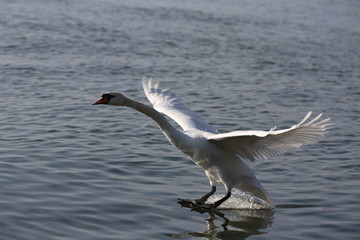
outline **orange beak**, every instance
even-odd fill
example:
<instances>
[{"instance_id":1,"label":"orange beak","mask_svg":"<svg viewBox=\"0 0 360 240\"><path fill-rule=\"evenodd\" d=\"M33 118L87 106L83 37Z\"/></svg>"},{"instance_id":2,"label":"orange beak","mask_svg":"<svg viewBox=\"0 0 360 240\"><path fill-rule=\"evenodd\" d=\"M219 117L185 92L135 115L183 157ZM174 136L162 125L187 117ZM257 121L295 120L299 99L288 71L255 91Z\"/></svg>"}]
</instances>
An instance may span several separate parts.
<instances>
[{"instance_id":1,"label":"orange beak","mask_svg":"<svg viewBox=\"0 0 360 240\"><path fill-rule=\"evenodd\" d=\"M96 101L92 103L92 105L103 104L107 104L108 103L108 99L103 97L101 98Z\"/></svg>"}]
</instances>

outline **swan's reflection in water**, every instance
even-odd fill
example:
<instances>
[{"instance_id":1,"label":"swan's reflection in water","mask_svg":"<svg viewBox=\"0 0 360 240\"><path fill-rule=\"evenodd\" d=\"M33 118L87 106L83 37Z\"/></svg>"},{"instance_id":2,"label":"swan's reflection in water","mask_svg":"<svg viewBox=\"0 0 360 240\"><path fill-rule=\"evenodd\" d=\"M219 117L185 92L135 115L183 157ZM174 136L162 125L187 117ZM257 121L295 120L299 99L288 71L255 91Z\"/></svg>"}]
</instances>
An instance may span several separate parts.
<instances>
[{"instance_id":1,"label":"swan's reflection in water","mask_svg":"<svg viewBox=\"0 0 360 240\"><path fill-rule=\"evenodd\" d=\"M205 219L207 225L206 229L200 232L187 232L185 236L197 237L207 239L245 239L250 236L254 235L265 234L267 233L265 229L271 225L273 217L274 210L268 209L263 209L259 210L255 209L222 209L214 211L205 211L200 209L196 209L192 208L188 205L179 202L179 204L183 206L191 209L191 211L195 211L204 214L208 214L208 218Z\"/></svg>"}]
</instances>

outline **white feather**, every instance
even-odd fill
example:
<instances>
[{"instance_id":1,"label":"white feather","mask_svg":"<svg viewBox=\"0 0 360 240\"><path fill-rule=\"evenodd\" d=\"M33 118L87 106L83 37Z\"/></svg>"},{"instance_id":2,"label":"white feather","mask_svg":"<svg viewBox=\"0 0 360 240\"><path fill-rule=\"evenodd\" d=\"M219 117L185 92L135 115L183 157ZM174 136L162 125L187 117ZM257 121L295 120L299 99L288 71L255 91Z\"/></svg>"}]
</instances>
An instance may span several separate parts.
<instances>
[{"instance_id":1,"label":"white feather","mask_svg":"<svg viewBox=\"0 0 360 240\"><path fill-rule=\"evenodd\" d=\"M163 90L159 89L159 82L153 83L151 78L149 79L143 78L142 82L145 95L153 106L154 109L170 117L181 126L184 131L199 130L213 133L217 133L217 130L202 120L198 115L191 111L189 107L179 98L173 93L166 89Z\"/></svg>"},{"instance_id":2,"label":"white feather","mask_svg":"<svg viewBox=\"0 0 360 240\"><path fill-rule=\"evenodd\" d=\"M274 130L274 128L269 131L256 131L252 130L248 131L237 131L221 134L212 135L207 138L210 142L222 148L237 154L241 157L253 161L261 159L266 159L280 154L286 151L300 147L303 145L314 143L322 138L331 124L326 124L331 120L328 118L317 122L322 115L320 114L309 122L306 122L312 114L309 112L300 123L293 126L287 129L279 130Z\"/></svg>"}]
</instances>

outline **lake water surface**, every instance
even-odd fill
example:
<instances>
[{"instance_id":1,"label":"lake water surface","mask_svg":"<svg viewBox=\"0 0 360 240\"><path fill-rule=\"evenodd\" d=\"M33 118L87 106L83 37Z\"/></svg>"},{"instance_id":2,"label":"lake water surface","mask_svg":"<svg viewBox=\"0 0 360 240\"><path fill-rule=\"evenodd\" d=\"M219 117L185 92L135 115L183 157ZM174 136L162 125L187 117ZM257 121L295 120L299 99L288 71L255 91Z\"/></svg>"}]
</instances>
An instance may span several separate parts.
<instances>
[{"instance_id":1,"label":"lake water surface","mask_svg":"<svg viewBox=\"0 0 360 240\"><path fill-rule=\"evenodd\" d=\"M360 2L355 0L338 1L250 0L147 1L83 0L76 1L56 0L0 0L0 81L1 95L0 108L0 239L275 239L358 239L360 232L360 138ZM249 163L274 201L275 208L271 210L250 208L239 196L232 198L229 204L235 209L224 209L213 213L192 211L177 204L177 198L196 198L209 190L208 180L202 170L169 144L154 123L131 109L90 105L106 91L113 90L147 104L140 83L141 77L151 77L161 81L163 88L170 88L196 112L221 132L245 129L267 130L276 125L279 129L290 126L301 120L309 110L331 118L336 123L323 140L316 144L264 161ZM225 189L219 188L216 197L220 197Z\"/></svg>"}]
</instances>

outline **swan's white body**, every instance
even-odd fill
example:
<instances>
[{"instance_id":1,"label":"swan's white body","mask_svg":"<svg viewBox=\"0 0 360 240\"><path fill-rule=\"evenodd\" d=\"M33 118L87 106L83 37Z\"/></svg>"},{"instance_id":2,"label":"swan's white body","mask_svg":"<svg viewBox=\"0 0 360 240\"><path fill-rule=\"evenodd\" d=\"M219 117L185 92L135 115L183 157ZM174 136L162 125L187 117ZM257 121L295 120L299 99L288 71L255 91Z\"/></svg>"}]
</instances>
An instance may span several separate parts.
<instances>
[{"instance_id":1,"label":"swan's white body","mask_svg":"<svg viewBox=\"0 0 360 240\"><path fill-rule=\"evenodd\" d=\"M231 189L236 188L271 203L266 192L251 170L244 161L246 159L253 161L260 159L265 159L279 154L288 150L298 148L303 145L313 143L319 140L324 135L329 124L329 118L320 120L321 114L310 121L306 122L312 113L310 111L300 123L284 130L275 130L275 128L268 131L237 131L221 134L214 128L205 122L196 114L189 109L185 103L168 90L160 90L158 82L153 84L151 79L143 79L143 88L146 96L154 107L152 108L129 99L118 93L109 92L104 94L102 98L93 104L99 104L104 103L112 105L127 106L145 114L153 119L159 126L163 133L171 143L194 161L194 163L203 168L214 190L199 200L200 202L204 203L210 195L214 193L218 184L223 184L228 192L227 196L216 204L215 208L230 196ZM160 113L167 115L180 125L183 131L180 131L173 127Z\"/></svg>"}]
</instances>

